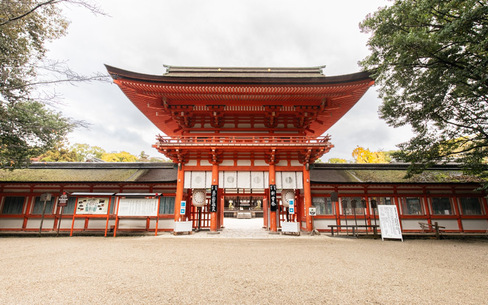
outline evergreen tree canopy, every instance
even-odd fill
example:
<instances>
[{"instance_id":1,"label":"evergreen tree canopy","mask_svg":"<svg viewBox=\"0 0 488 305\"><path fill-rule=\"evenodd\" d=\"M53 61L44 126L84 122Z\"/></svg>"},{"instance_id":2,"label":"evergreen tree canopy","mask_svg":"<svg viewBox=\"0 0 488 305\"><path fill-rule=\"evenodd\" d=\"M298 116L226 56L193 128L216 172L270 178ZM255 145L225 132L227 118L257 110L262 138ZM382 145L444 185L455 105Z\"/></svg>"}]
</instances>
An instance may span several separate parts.
<instances>
[{"instance_id":1,"label":"evergreen tree canopy","mask_svg":"<svg viewBox=\"0 0 488 305\"><path fill-rule=\"evenodd\" d=\"M405 0L397 1L369 16L360 24L362 31L372 34L368 42L372 53L360 63L363 68L371 72L379 87L380 96L383 100L379 115L391 126L410 125L416 135L409 141L399 145L401 152L393 157L412 163L411 169L412 173L421 171L435 163L452 161L461 162L465 165L466 170L486 178L486 164L488 153L488 6L487 0L455 0L449 1L427 0Z\"/></svg>"},{"instance_id":2,"label":"evergreen tree canopy","mask_svg":"<svg viewBox=\"0 0 488 305\"><path fill-rule=\"evenodd\" d=\"M48 61L45 57L47 51L46 46L48 42L61 37L65 34L69 22L61 15L60 3L69 3L85 7L97 13L96 9L82 0L78 1L64 0L47 0L43 1L35 0L1 0L0 6L0 168L11 169L27 166L31 158L38 156L55 147L56 143L62 142L70 131L81 123L65 117L58 112L45 105L47 101L36 97L38 86L60 82L68 82L98 79L99 76L85 77L77 74L58 62ZM39 76L48 73L55 73L58 77L50 80ZM56 101L51 97L48 101L52 106Z\"/></svg>"}]
</instances>

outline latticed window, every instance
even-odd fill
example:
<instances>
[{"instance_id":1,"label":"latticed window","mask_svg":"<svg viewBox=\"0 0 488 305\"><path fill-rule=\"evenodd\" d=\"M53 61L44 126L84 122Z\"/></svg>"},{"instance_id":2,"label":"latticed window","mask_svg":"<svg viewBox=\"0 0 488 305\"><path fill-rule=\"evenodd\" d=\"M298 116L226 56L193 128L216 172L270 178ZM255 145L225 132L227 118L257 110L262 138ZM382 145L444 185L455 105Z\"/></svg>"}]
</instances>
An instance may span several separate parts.
<instances>
[{"instance_id":1,"label":"latticed window","mask_svg":"<svg viewBox=\"0 0 488 305\"><path fill-rule=\"evenodd\" d=\"M160 200L159 214L174 214L175 197L161 197Z\"/></svg>"},{"instance_id":2,"label":"latticed window","mask_svg":"<svg viewBox=\"0 0 488 305\"><path fill-rule=\"evenodd\" d=\"M67 205L63 210L63 214L73 214L75 209L76 203L76 197L68 197Z\"/></svg>"},{"instance_id":3,"label":"latticed window","mask_svg":"<svg viewBox=\"0 0 488 305\"><path fill-rule=\"evenodd\" d=\"M345 215L362 215L366 213L366 204L365 200L362 199L362 197L343 197L341 199L342 213Z\"/></svg>"},{"instance_id":4,"label":"latticed window","mask_svg":"<svg viewBox=\"0 0 488 305\"><path fill-rule=\"evenodd\" d=\"M32 210L32 214L42 214L43 211L44 201L41 201L41 197L36 197L35 200L34 206ZM52 214L53 210L54 202L54 196L52 196L50 201L46 201L46 207L45 214Z\"/></svg>"},{"instance_id":5,"label":"latticed window","mask_svg":"<svg viewBox=\"0 0 488 305\"><path fill-rule=\"evenodd\" d=\"M377 216L378 212L377 205L392 205L393 203L392 198L390 197L371 197L369 198L370 202L370 209L371 213L375 213Z\"/></svg>"},{"instance_id":6,"label":"latticed window","mask_svg":"<svg viewBox=\"0 0 488 305\"><path fill-rule=\"evenodd\" d=\"M330 197L313 197L312 200L313 206L317 207L316 208L316 214L319 215L332 215L335 213L335 209L333 205L332 204Z\"/></svg>"},{"instance_id":7,"label":"latticed window","mask_svg":"<svg viewBox=\"0 0 488 305\"><path fill-rule=\"evenodd\" d=\"M460 197L461 208L463 215L482 215L483 211L481 205L480 198L472 197L462 197L461 199Z\"/></svg>"},{"instance_id":8,"label":"latticed window","mask_svg":"<svg viewBox=\"0 0 488 305\"><path fill-rule=\"evenodd\" d=\"M2 214L13 214L13 215L17 214L21 214L23 213L23 209L25 198L26 197L20 196L6 196L4 200L2 210Z\"/></svg>"},{"instance_id":9,"label":"latticed window","mask_svg":"<svg viewBox=\"0 0 488 305\"><path fill-rule=\"evenodd\" d=\"M420 198L416 197L405 197L407 198L402 198L402 213L405 215L422 215L424 214L422 206L422 202Z\"/></svg>"},{"instance_id":10,"label":"latticed window","mask_svg":"<svg viewBox=\"0 0 488 305\"><path fill-rule=\"evenodd\" d=\"M454 214L453 211L451 202L449 198L445 197L436 197L432 198L432 213L435 215L450 215Z\"/></svg>"}]
</instances>

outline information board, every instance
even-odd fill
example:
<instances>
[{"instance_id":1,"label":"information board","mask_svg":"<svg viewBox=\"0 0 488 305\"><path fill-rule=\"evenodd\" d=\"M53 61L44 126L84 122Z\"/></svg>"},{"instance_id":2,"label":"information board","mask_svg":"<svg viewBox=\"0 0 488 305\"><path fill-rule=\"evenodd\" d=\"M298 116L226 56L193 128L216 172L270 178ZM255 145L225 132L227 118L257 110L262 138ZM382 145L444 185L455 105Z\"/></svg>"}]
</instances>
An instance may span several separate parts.
<instances>
[{"instance_id":1,"label":"information board","mask_svg":"<svg viewBox=\"0 0 488 305\"><path fill-rule=\"evenodd\" d=\"M309 215L312 216L316 216L316 207L309 207Z\"/></svg>"},{"instance_id":2,"label":"information board","mask_svg":"<svg viewBox=\"0 0 488 305\"><path fill-rule=\"evenodd\" d=\"M156 198L151 199L135 198L121 198L119 202L118 216L158 216L158 199Z\"/></svg>"},{"instance_id":3,"label":"information board","mask_svg":"<svg viewBox=\"0 0 488 305\"><path fill-rule=\"evenodd\" d=\"M294 214L294 209L295 211L294 204L294 199L289 199L289 214Z\"/></svg>"},{"instance_id":4,"label":"information board","mask_svg":"<svg viewBox=\"0 0 488 305\"><path fill-rule=\"evenodd\" d=\"M380 225L382 240L386 238L391 239L401 239L403 242L403 238L399 220L397 208L395 205L377 205L379 215Z\"/></svg>"},{"instance_id":5,"label":"information board","mask_svg":"<svg viewBox=\"0 0 488 305\"><path fill-rule=\"evenodd\" d=\"M185 215L186 213L186 201L181 201L180 206L180 213L181 215Z\"/></svg>"},{"instance_id":6,"label":"information board","mask_svg":"<svg viewBox=\"0 0 488 305\"><path fill-rule=\"evenodd\" d=\"M103 215L107 214L108 210L109 198L78 198L76 213L77 214L92 214Z\"/></svg>"}]
</instances>

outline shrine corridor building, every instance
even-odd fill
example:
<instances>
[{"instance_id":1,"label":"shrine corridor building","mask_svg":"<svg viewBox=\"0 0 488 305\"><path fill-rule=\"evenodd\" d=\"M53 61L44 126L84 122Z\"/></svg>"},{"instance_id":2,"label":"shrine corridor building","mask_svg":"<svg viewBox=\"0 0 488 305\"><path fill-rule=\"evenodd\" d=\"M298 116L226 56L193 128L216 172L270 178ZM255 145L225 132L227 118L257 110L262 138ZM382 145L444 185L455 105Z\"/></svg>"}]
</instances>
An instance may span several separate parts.
<instances>
[{"instance_id":1,"label":"shrine corridor building","mask_svg":"<svg viewBox=\"0 0 488 305\"><path fill-rule=\"evenodd\" d=\"M129 99L165 136L158 136L154 148L174 163L167 163L78 163L34 164L31 168L2 173L0 177L0 231L48 231L59 230L71 233L98 231L115 235L117 231L148 231L156 234L160 231L225 230L225 217L263 217L263 228L271 232L286 231L291 232L330 231L330 225L363 224L365 232L378 223L377 205L396 205L403 233L422 233L436 223L450 233L485 233L488 228L486 193L479 190L480 182L463 175L456 165L437 166L411 178L404 178L407 164L323 164L314 163L333 147L330 136L324 134L355 105L374 82L367 72L328 77L323 74L323 67L299 68L222 68L166 67L166 73L160 76L135 73L107 66L108 73Z\"/></svg>"}]
</instances>

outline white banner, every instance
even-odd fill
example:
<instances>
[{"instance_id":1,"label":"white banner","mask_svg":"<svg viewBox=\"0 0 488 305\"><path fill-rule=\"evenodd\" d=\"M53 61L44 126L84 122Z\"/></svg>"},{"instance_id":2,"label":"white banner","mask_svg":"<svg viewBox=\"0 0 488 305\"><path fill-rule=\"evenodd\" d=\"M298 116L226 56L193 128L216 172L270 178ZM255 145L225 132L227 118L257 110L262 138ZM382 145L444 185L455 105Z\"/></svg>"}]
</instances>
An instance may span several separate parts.
<instances>
[{"instance_id":1,"label":"white banner","mask_svg":"<svg viewBox=\"0 0 488 305\"><path fill-rule=\"evenodd\" d=\"M403 241L402 231L401 230L397 208L395 205L378 205L378 211L379 215L380 225L382 240L386 238L393 239L400 239Z\"/></svg>"},{"instance_id":2,"label":"white banner","mask_svg":"<svg viewBox=\"0 0 488 305\"><path fill-rule=\"evenodd\" d=\"M131 198L121 198L119 202L118 216L158 216L158 198L153 199Z\"/></svg>"}]
</instances>

